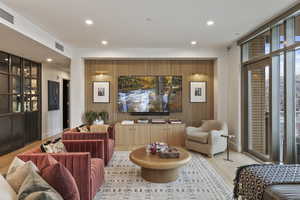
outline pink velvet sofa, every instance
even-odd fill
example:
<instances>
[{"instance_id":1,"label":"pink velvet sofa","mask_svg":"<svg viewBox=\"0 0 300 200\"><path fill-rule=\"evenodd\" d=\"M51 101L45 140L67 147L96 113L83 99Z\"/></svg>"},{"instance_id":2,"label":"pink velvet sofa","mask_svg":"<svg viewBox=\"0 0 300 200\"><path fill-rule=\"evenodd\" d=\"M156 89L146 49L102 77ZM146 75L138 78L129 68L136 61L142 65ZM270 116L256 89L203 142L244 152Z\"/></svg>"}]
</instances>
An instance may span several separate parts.
<instances>
[{"instance_id":1,"label":"pink velvet sofa","mask_svg":"<svg viewBox=\"0 0 300 200\"><path fill-rule=\"evenodd\" d=\"M115 135L114 126L110 126L107 132L77 132L79 131L75 128L69 130L65 132L64 132L62 136L63 140L82 140L99 139L104 140L104 141L105 165L107 165L111 159L113 155L115 146Z\"/></svg>"},{"instance_id":2,"label":"pink velvet sofa","mask_svg":"<svg viewBox=\"0 0 300 200\"><path fill-rule=\"evenodd\" d=\"M64 153L50 153L56 160L64 165L70 172L73 176L75 180L79 190L80 195L80 199L85 200L92 200L98 191L100 187L104 182L104 140L78 140L74 141L70 140L68 141L63 141L64 144L68 152ZM42 152L39 147L36 147L16 156L25 161L33 161L39 168L43 159L47 154Z\"/></svg>"}]
</instances>

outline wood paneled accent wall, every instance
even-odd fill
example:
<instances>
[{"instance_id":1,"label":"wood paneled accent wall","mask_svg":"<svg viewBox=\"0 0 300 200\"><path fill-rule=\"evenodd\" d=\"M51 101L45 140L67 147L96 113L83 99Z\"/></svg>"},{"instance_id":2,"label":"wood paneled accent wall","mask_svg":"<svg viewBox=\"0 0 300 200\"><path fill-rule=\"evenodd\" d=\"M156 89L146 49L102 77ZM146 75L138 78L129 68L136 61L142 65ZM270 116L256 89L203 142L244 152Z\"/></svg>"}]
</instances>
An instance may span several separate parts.
<instances>
[{"instance_id":1,"label":"wood paneled accent wall","mask_svg":"<svg viewBox=\"0 0 300 200\"><path fill-rule=\"evenodd\" d=\"M206 119L213 119L214 109L214 90L213 92L214 84L214 73L213 69L214 61L212 60L205 61L195 60L85 60L85 110L101 111L105 110L109 112L109 122L116 122L127 119L150 118L177 118L183 120L188 125L199 125L200 121ZM118 82L118 77L123 75L178 75L182 76L182 88L183 92L182 103L182 112L178 113L172 113L168 116L133 116L129 114L118 112L117 102ZM189 85L191 81L207 81L207 103L190 103ZM110 103L93 103L93 95L92 93L94 81L110 81ZM96 71L106 73L103 75L97 75Z\"/></svg>"}]
</instances>

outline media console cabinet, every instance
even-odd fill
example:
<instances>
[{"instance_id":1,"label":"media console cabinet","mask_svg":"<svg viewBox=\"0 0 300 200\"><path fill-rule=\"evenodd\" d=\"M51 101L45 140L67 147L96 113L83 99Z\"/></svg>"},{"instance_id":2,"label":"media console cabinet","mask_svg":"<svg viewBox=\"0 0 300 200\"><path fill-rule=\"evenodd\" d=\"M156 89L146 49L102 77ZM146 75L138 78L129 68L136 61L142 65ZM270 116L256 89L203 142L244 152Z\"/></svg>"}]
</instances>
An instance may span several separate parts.
<instances>
[{"instance_id":1,"label":"media console cabinet","mask_svg":"<svg viewBox=\"0 0 300 200\"><path fill-rule=\"evenodd\" d=\"M116 143L117 147L121 149L131 149L139 147L144 146L153 142L164 142L172 146L184 146L185 142L185 124L141 124L123 125L120 123L115 124Z\"/></svg>"}]
</instances>

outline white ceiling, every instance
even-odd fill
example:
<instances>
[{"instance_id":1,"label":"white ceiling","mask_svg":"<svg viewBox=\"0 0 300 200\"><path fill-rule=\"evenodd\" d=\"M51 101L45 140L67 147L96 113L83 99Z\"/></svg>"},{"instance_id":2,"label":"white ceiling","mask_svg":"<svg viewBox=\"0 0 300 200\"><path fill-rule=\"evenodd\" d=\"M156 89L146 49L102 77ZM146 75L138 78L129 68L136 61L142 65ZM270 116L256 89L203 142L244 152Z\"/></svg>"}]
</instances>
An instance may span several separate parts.
<instances>
[{"instance_id":1,"label":"white ceiling","mask_svg":"<svg viewBox=\"0 0 300 200\"><path fill-rule=\"evenodd\" d=\"M55 51L35 41L12 29L11 29L4 25L0 24L0 34L1 38L5 38L5 40L1 40L0 50L3 51L12 53L18 56L24 57L31 60L41 63L45 63L47 58L52 58L53 62L47 64L47 65L59 68L68 72L70 64L70 59Z\"/></svg>"},{"instance_id":2,"label":"white ceiling","mask_svg":"<svg viewBox=\"0 0 300 200\"><path fill-rule=\"evenodd\" d=\"M102 47L100 41L105 40L109 41L109 47L133 48L137 47L142 48L184 48L189 46L189 42L193 40L198 41L200 47L218 47L226 45L242 36L270 18L293 5L298 0L126 0L25 0L0 0L10 7L59 39L76 47L85 48L89 48ZM95 22L93 26L86 26L84 22L87 19L91 19ZM206 20L214 20L216 24L212 27L206 26ZM150 17L151 21L145 19Z\"/></svg>"}]
</instances>

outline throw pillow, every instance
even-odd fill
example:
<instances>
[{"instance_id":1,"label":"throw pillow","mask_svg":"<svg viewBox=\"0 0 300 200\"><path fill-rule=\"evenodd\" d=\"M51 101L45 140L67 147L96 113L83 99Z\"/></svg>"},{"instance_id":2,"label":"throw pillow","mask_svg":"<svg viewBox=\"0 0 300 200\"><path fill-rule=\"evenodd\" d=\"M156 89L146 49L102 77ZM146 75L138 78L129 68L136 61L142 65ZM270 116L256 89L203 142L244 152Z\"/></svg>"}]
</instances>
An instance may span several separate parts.
<instances>
[{"instance_id":1,"label":"throw pillow","mask_svg":"<svg viewBox=\"0 0 300 200\"><path fill-rule=\"evenodd\" d=\"M9 183L17 194L23 182L31 170L38 172L39 172L39 170L35 164L31 161L29 161L24 164L24 165L10 168L13 170L10 170L7 174L6 178L8 183Z\"/></svg>"},{"instance_id":2,"label":"throw pillow","mask_svg":"<svg viewBox=\"0 0 300 200\"><path fill-rule=\"evenodd\" d=\"M51 140L49 143L49 141L41 145L41 150L42 152L51 153L56 153L67 152L67 151L63 143L62 142L61 138L59 138L55 139L55 140L51 142Z\"/></svg>"},{"instance_id":3,"label":"throw pillow","mask_svg":"<svg viewBox=\"0 0 300 200\"><path fill-rule=\"evenodd\" d=\"M8 183L2 175L0 175L0 190L1 200L17 200L17 195L15 191L13 189Z\"/></svg>"},{"instance_id":4,"label":"throw pillow","mask_svg":"<svg viewBox=\"0 0 300 200\"><path fill-rule=\"evenodd\" d=\"M48 154L46 154L42 160L42 161L39 166L39 168L41 171L47 167L51 165L53 165L57 163L58 163L58 161L50 155Z\"/></svg>"},{"instance_id":5,"label":"throw pillow","mask_svg":"<svg viewBox=\"0 0 300 200\"><path fill-rule=\"evenodd\" d=\"M19 192L18 196L18 200L64 200L61 195L46 182L36 171L32 170L30 170L28 175L21 186Z\"/></svg>"},{"instance_id":6,"label":"throw pillow","mask_svg":"<svg viewBox=\"0 0 300 200\"><path fill-rule=\"evenodd\" d=\"M47 167L42 170L41 175L44 179L48 183L57 191L61 194L64 200L80 200L80 196L78 188L74 178L67 168L62 165L62 164L58 162L58 163L51 165Z\"/></svg>"},{"instance_id":7,"label":"throw pillow","mask_svg":"<svg viewBox=\"0 0 300 200\"><path fill-rule=\"evenodd\" d=\"M15 171L16 168L21 166L25 165L25 162L17 157L16 156L10 165L8 169L7 175L8 174L12 172Z\"/></svg>"},{"instance_id":8,"label":"throw pillow","mask_svg":"<svg viewBox=\"0 0 300 200\"><path fill-rule=\"evenodd\" d=\"M79 132L90 132L87 126L82 126L84 127L79 127Z\"/></svg>"},{"instance_id":9,"label":"throw pillow","mask_svg":"<svg viewBox=\"0 0 300 200\"><path fill-rule=\"evenodd\" d=\"M93 132L98 132L103 133L108 131L109 125L104 125L106 124L102 125L92 125L90 128L92 133Z\"/></svg>"}]
</instances>

